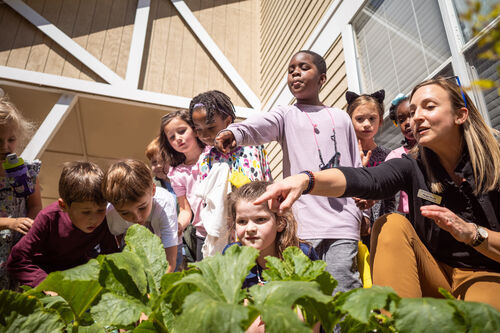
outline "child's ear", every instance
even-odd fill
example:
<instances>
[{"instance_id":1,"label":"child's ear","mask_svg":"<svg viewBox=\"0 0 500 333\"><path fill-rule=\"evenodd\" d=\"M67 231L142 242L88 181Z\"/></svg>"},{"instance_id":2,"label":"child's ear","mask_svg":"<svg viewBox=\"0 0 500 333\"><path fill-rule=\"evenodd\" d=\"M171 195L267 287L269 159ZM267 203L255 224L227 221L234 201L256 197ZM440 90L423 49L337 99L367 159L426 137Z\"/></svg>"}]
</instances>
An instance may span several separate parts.
<instances>
[{"instance_id":1,"label":"child's ear","mask_svg":"<svg viewBox=\"0 0 500 333\"><path fill-rule=\"evenodd\" d=\"M61 210L65 212L67 212L69 207L68 206L62 198L59 198L58 200L58 204Z\"/></svg>"},{"instance_id":2,"label":"child's ear","mask_svg":"<svg viewBox=\"0 0 500 333\"><path fill-rule=\"evenodd\" d=\"M320 76L320 79L319 83L321 86L325 83L327 78L326 73L322 73Z\"/></svg>"},{"instance_id":3,"label":"child's ear","mask_svg":"<svg viewBox=\"0 0 500 333\"><path fill-rule=\"evenodd\" d=\"M156 192L156 184L155 183L151 184L153 185L152 190L152 196L154 196Z\"/></svg>"}]
</instances>

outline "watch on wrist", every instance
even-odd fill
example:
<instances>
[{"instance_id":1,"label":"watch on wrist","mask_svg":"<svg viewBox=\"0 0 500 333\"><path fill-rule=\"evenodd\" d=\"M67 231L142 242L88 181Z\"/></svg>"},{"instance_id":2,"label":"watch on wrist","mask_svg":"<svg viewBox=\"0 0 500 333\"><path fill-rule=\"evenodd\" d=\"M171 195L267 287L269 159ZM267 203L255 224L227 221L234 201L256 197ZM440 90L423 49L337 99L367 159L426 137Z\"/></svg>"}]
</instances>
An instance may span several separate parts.
<instances>
[{"instance_id":1,"label":"watch on wrist","mask_svg":"<svg viewBox=\"0 0 500 333\"><path fill-rule=\"evenodd\" d=\"M484 228L475 224L474 224L476 231L475 235L471 243L472 248L473 247L476 247L483 243L488 237L488 231Z\"/></svg>"}]
</instances>

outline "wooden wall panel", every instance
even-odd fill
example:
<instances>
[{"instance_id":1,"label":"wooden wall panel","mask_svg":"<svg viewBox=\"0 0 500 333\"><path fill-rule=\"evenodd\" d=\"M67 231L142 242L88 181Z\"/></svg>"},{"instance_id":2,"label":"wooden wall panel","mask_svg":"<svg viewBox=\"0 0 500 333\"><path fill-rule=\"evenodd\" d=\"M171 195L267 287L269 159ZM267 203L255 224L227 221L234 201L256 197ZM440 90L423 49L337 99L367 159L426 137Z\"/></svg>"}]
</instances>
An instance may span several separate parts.
<instances>
[{"instance_id":1,"label":"wooden wall panel","mask_svg":"<svg viewBox=\"0 0 500 333\"><path fill-rule=\"evenodd\" d=\"M249 106L221 70L176 11L170 1L160 0L153 0L151 14L151 43L148 51L143 86L145 90L177 95L190 98L204 91L215 89L220 90L228 94L235 105L244 106ZM256 31L258 24L257 0L226 1L220 0L187 0L186 4L207 32L250 87L258 94L258 38L249 35Z\"/></svg>"},{"instance_id":2,"label":"wooden wall panel","mask_svg":"<svg viewBox=\"0 0 500 333\"><path fill-rule=\"evenodd\" d=\"M261 26L261 44L260 48L261 70L261 96L262 104L265 105L283 77L285 73L290 58L296 51L300 50L307 39L330 4L330 1L303 0L261 0L261 13L262 17Z\"/></svg>"}]
</instances>

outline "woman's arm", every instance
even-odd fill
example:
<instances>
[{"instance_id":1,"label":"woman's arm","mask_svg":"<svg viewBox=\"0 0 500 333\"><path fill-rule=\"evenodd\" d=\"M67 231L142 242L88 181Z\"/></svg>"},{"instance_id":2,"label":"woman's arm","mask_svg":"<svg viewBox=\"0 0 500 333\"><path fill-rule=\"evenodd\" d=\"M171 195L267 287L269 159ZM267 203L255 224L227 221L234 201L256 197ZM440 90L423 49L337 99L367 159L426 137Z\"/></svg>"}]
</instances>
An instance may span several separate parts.
<instances>
[{"instance_id":1,"label":"woman's arm","mask_svg":"<svg viewBox=\"0 0 500 333\"><path fill-rule=\"evenodd\" d=\"M440 228L448 232L458 241L470 245L474 239L476 232L476 228L473 223L467 222L459 217L447 208L435 205L429 205L427 206L422 206L421 211L422 215L433 220ZM474 247L475 250L495 261L500 263L500 233L487 229L488 233L488 238L483 243L478 246Z\"/></svg>"},{"instance_id":2,"label":"woman's arm","mask_svg":"<svg viewBox=\"0 0 500 333\"><path fill-rule=\"evenodd\" d=\"M180 236L191 221L192 217L193 214L189 203L186 196L182 196L178 196L177 199L179 206L179 213L177 221L178 221L178 235Z\"/></svg>"},{"instance_id":3,"label":"woman's arm","mask_svg":"<svg viewBox=\"0 0 500 333\"><path fill-rule=\"evenodd\" d=\"M325 170L313 173L313 188L308 194L331 197L357 197L365 199L382 199L393 195L401 189L408 190L407 187L411 186L411 173L414 167L412 162L407 159L395 159L371 168L358 168L342 167ZM267 191L253 203L258 204L270 199L270 207L279 213L290 208L308 186L310 181L309 175L304 174L300 174L288 177L272 185L268 186Z\"/></svg>"}]
</instances>

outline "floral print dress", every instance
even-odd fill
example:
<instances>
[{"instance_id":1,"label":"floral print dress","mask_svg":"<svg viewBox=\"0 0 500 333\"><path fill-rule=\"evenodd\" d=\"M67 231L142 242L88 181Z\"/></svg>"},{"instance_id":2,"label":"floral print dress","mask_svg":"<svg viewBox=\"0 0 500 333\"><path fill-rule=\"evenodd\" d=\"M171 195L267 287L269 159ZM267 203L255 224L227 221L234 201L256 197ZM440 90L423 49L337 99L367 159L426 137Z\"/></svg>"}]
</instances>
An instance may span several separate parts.
<instances>
[{"instance_id":1,"label":"floral print dress","mask_svg":"<svg viewBox=\"0 0 500 333\"><path fill-rule=\"evenodd\" d=\"M0 217L27 217L27 197L16 197L13 189L6 176L0 176ZM11 249L19 240L22 236L22 234L8 229L0 230L0 289L15 289L15 282L9 279L6 266L8 257ZM35 161L31 164L27 164L28 174L33 184L36 184L36 178L39 173L41 165L40 161Z\"/></svg>"},{"instance_id":2,"label":"floral print dress","mask_svg":"<svg viewBox=\"0 0 500 333\"><path fill-rule=\"evenodd\" d=\"M267 159L267 153L263 146L259 145L260 146L242 146L228 154L221 153L213 147L201 154L198 162L200 174L198 180L200 181L206 178L211 168L214 163L228 163L232 172L237 171L245 175L250 181L261 180L271 181L272 179L270 168Z\"/></svg>"}]
</instances>

